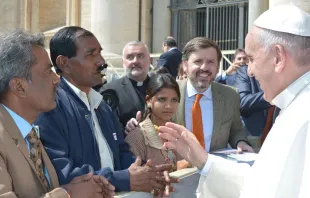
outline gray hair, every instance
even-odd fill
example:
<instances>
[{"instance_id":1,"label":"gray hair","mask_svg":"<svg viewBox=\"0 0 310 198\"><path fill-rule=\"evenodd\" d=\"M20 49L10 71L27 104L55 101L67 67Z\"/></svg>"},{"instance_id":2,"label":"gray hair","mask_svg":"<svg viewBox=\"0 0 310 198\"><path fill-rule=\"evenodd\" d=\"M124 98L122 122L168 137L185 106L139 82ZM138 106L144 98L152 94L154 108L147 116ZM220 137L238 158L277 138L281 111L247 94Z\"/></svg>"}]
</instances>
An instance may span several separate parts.
<instances>
[{"instance_id":1,"label":"gray hair","mask_svg":"<svg viewBox=\"0 0 310 198\"><path fill-rule=\"evenodd\" d=\"M131 41L127 43L124 47L122 53L122 55L123 59L125 54L125 49L130 46L135 45L143 45L146 49L149 54L149 50L148 47L144 42L140 41Z\"/></svg>"},{"instance_id":2,"label":"gray hair","mask_svg":"<svg viewBox=\"0 0 310 198\"><path fill-rule=\"evenodd\" d=\"M289 33L277 32L276 31L259 28L257 36L260 43L264 48L267 52L275 45L280 44L278 45L283 45L286 50L294 57L296 61L299 66L302 66L310 64L310 37L294 35Z\"/></svg>"},{"instance_id":3,"label":"gray hair","mask_svg":"<svg viewBox=\"0 0 310 198\"><path fill-rule=\"evenodd\" d=\"M44 38L43 34L34 35L27 33L20 29L16 29L10 33L3 35L1 35L0 40L0 96L2 97L4 93L8 90L9 83L12 78L17 77L23 78L31 82L32 75L31 77L31 66L36 63L36 59L32 51L33 46L37 46L44 47Z\"/></svg>"}]
</instances>

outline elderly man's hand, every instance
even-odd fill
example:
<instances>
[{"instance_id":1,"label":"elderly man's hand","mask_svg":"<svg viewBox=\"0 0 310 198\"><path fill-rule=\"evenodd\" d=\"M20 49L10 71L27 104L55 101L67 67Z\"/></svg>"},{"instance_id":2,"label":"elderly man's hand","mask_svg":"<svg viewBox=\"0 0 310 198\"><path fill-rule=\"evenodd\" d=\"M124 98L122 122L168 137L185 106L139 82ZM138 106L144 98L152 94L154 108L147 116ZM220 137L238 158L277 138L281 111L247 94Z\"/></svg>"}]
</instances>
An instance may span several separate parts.
<instances>
[{"instance_id":1,"label":"elderly man's hand","mask_svg":"<svg viewBox=\"0 0 310 198\"><path fill-rule=\"evenodd\" d=\"M172 149L174 150L186 160L193 165L201 169L205 164L207 160L208 155L204 148L202 148L198 141L193 133L189 131L184 127L177 124L168 122L165 126L160 126L159 129L159 136L166 141L163 146L168 149Z\"/></svg>"},{"instance_id":2,"label":"elderly man's hand","mask_svg":"<svg viewBox=\"0 0 310 198\"><path fill-rule=\"evenodd\" d=\"M252 147L245 142L243 141L239 141L237 145L237 152L240 153L244 151L246 151L254 153L254 151Z\"/></svg>"}]
</instances>

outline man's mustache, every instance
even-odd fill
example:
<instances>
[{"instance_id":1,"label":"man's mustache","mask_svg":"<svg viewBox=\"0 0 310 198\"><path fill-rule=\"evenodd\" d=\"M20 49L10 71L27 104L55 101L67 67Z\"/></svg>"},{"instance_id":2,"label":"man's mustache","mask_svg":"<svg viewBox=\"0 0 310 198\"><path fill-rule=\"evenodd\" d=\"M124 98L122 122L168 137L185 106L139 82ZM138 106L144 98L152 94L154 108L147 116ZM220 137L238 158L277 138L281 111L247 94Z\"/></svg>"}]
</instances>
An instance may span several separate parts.
<instances>
[{"instance_id":1,"label":"man's mustache","mask_svg":"<svg viewBox=\"0 0 310 198\"><path fill-rule=\"evenodd\" d=\"M106 64L99 66L97 69L98 72L103 70L107 68L109 66Z\"/></svg>"}]
</instances>

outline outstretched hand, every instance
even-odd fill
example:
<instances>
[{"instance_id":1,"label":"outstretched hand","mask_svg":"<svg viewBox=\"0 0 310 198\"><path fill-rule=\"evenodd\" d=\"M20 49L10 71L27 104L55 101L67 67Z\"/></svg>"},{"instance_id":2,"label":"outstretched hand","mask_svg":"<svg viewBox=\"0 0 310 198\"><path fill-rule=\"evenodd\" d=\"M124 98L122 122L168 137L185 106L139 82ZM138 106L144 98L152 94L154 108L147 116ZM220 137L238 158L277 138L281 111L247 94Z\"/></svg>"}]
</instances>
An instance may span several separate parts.
<instances>
[{"instance_id":1,"label":"outstretched hand","mask_svg":"<svg viewBox=\"0 0 310 198\"><path fill-rule=\"evenodd\" d=\"M193 133L189 131L184 127L180 125L173 123L168 122L165 126L160 126L159 129L159 136L166 141L163 146L168 149L172 149L174 150L186 160L193 165L201 169L205 164L207 160L208 155L204 148L200 145L197 139Z\"/></svg>"}]
</instances>

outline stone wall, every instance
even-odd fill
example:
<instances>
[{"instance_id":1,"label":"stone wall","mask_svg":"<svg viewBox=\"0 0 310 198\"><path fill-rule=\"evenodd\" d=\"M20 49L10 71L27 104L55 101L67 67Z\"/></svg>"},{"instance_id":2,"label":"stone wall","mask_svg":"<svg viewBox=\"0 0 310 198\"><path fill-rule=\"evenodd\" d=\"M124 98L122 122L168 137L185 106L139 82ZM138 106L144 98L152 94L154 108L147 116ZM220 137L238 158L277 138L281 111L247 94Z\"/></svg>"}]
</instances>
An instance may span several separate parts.
<instances>
[{"instance_id":1,"label":"stone wall","mask_svg":"<svg viewBox=\"0 0 310 198\"><path fill-rule=\"evenodd\" d=\"M64 0L40 0L39 3L39 30L43 32L44 31L50 30L58 27L63 26L66 24L66 1Z\"/></svg>"},{"instance_id":2,"label":"stone wall","mask_svg":"<svg viewBox=\"0 0 310 198\"><path fill-rule=\"evenodd\" d=\"M11 30L15 28L22 28L24 25L24 1L22 0L1 0L0 3L0 32L3 32Z\"/></svg>"}]
</instances>

